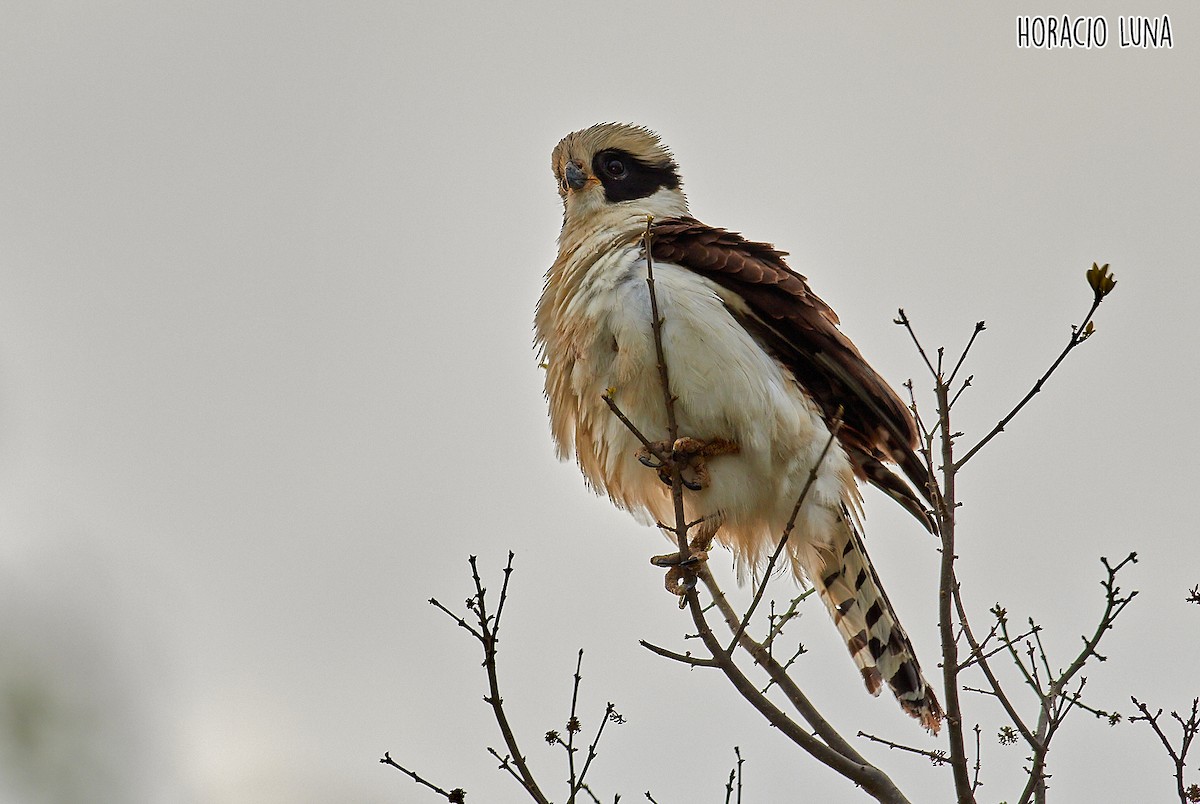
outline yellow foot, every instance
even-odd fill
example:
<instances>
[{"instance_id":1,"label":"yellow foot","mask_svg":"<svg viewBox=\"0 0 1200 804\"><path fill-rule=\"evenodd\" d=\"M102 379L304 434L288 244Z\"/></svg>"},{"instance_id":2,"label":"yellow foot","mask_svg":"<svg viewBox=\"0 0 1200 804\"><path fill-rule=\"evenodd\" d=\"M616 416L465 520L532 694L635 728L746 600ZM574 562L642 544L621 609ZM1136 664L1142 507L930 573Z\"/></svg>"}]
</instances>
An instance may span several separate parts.
<instances>
[{"instance_id":1,"label":"yellow foot","mask_svg":"<svg viewBox=\"0 0 1200 804\"><path fill-rule=\"evenodd\" d=\"M697 585L697 577L694 568L701 562L707 561L708 555L706 551L695 549L695 543L689 555L681 560L679 552L651 557L650 562L657 566L668 568L664 581L665 588L679 598L679 609L686 607L686 595Z\"/></svg>"},{"instance_id":2,"label":"yellow foot","mask_svg":"<svg viewBox=\"0 0 1200 804\"><path fill-rule=\"evenodd\" d=\"M661 480L667 485L672 485L672 465L678 465L684 486L693 491L701 490L709 485L710 477L706 459L722 455L736 453L740 450L736 443L723 439L715 439L706 442L687 436L676 439L673 443L662 441L653 443L651 448L643 447L635 454L640 462L649 467L656 469ZM663 462L655 454L669 456L669 461Z\"/></svg>"}]
</instances>

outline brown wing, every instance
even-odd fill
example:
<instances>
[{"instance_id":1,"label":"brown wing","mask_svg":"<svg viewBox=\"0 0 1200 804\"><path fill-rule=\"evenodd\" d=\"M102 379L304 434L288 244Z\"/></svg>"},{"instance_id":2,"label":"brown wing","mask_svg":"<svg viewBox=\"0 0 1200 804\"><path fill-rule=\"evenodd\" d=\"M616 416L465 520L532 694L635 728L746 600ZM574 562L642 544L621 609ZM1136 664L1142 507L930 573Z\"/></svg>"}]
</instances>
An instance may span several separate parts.
<instances>
[{"instance_id":1,"label":"brown wing","mask_svg":"<svg viewBox=\"0 0 1200 804\"><path fill-rule=\"evenodd\" d=\"M833 310L810 290L804 277L789 269L782 258L786 255L770 245L746 240L741 235L705 225L689 217L658 220L652 225L652 254L655 260L676 264L708 278L744 301L744 309L735 303L728 306L732 314L794 374L795 378L830 420L841 406L843 422L838 439L854 463L859 475L893 497L930 528L929 516L913 491L884 465L884 461L898 463L913 486L927 500L929 496L927 468L915 452L918 435L912 415L888 384L870 367L849 339L838 330L839 321Z\"/></svg>"}]
</instances>

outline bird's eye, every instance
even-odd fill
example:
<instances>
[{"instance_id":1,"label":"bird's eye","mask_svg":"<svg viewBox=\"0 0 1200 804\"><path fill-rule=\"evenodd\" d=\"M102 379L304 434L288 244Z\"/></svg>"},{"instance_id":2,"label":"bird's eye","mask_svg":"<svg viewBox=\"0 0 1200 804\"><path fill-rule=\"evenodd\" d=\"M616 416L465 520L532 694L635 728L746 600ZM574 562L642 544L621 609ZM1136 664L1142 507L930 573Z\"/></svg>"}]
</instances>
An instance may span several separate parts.
<instances>
[{"instance_id":1,"label":"bird's eye","mask_svg":"<svg viewBox=\"0 0 1200 804\"><path fill-rule=\"evenodd\" d=\"M614 178L623 178L627 172L626 166L622 160L618 158L610 158L604 162L605 173Z\"/></svg>"}]
</instances>

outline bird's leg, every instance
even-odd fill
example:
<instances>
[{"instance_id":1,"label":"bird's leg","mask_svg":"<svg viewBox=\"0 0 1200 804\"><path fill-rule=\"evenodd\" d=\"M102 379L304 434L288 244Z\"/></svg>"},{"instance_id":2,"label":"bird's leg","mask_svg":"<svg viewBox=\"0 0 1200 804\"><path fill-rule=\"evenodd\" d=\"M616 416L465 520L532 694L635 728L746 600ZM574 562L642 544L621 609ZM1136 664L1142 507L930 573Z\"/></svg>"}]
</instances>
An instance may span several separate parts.
<instances>
[{"instance_id":1,"label":"bird's leg","mask_svg":"<svg viewBox=\"0 0 1200 804\"><path fill-rule=\"evenodd\" d=\"M720 528L724 524L725 516L723 511L717 511L706 516L699 524L695 533L690 540L690 547L693 555L700 555L706 560L708 552L711 548L712 542Z\"/></svg>"},{"instance_id":2,"label":"bird's leg","mask_svg":"<svg viewBox=\"0 0 1200 804\"><path fill-rule=\"evenodd\" d=\"M706 459L720 455L737 453L740 447L734 442L719 438L707 441L685 436L677 439L672 443L665 441L654 442L650 447L642 446L635 455L643 465L657 470L660 478L667 485L671 485L672 465L678 465L684 486L693 491L700 491L711 482ZM667 455L670 459L665 462L659 459L657 455Z\"/></svg>"},{"instance_id":3,"label":"bird's leg","mask_svg":"<svg viewBox=\"0 0 1200 804\"><path fill-rule=\"evenodd\" d=\"M686 594L696 586L696 576L693 567L699 563L707 560L712 541L724 521L724 514L719 511L708 515L701 520L689 543L689 555L682 560L678 552L655 556L650 559L653 565L669 568L664 580L666 590L679 597L680 609L686 605Z\"/></svg>"}]
</instances>

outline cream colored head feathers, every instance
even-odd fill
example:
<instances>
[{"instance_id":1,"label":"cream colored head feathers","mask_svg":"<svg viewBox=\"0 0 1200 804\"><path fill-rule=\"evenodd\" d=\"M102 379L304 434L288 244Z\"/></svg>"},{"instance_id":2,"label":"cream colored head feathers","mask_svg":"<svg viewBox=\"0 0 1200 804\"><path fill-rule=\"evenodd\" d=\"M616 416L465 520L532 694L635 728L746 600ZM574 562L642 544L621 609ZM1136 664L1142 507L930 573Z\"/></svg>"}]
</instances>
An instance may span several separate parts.
<instances>
[{"instance_id":1,"label":"cream colored head feathers","mask_svg":"<svg viewBox=\"0 0 1200 804\"><path fill-rule=\"evenodd\" d=\"M689 214L677 165L671 153L654 132L644 127L629 124L603 123L569 134L560 141L552 155L552 167L564 205L564 234L575 228L618 227L632 218L685 216Z\"/></svg>"}]
</instances>

